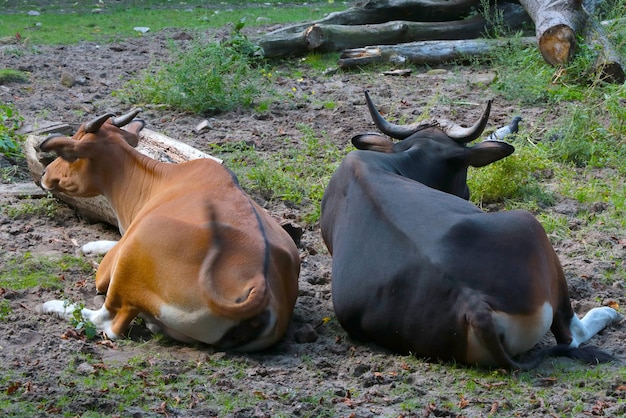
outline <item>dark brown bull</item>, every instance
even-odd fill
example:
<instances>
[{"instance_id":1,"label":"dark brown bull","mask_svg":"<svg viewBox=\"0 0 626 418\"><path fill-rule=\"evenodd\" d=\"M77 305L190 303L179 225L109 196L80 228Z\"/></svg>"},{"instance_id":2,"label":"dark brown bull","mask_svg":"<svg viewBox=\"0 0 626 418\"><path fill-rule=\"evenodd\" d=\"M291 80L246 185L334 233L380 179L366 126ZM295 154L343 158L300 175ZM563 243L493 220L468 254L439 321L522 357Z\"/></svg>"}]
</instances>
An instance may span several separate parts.
<instances>
[{"instance_id":1,"label":"dark brown bull","mask_svg":"<svg viewBox=\"0 0 626 418\"><path fill-rule=\"evenodd\" d=\"M528 211L485 213L468 201L469 193L466 180L468 166L481 167L510 155L515 150L511 145L498 141L484 141L472 146L466 145L480 136L488 120L491 102L478 122L468 129L449 122L403 126L390 124L378 113L366 92L367 103L376 124L381 131L401 141L395 144L379 134L361 134L352 139L358 150L349 153L329 182L322 203L321 225L323 238L333 257L332 276L332 293L335 312L342 326L354 337L375 342L396 351L433 359L450 360L476 365L527 368L536 366L544 355L566 355L588 361L604 361L613 358L594 347L577 348L606 326L624 317L610 307L593 308L581 321L573 312L564 275L559 261L542 226ZM517 362L513 357L532 348L551 329L558 344L525 363Z\"/></svg>"}]
</instances>

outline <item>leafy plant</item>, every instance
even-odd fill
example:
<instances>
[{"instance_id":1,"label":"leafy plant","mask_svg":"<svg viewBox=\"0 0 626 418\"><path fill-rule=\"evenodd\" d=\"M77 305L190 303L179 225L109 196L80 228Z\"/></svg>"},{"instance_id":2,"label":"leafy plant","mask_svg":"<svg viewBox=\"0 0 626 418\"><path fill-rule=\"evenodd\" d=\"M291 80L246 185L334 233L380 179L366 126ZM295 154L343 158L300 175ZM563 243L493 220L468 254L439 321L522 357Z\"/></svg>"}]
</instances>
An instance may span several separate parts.
<instances>
[{"instance_id":1,"label":"leafy plant","mask_svg":"<svg viewBox=\"0 0 626 418\"><path fill-rule=\"evenodd\" d=\"M554 197L542 186L541 181L551 176L555 167L542 150L522 140L514 141L516 149L514 154L493 164L476 169L471 169L468 173L468 184L470 188L472 201L478 204L491 203L506 200L531 200L543 205L548 205L552 203Z\"/></svg>"},{"instance_id":2,"label":"leafy plant","mask_svg":"<svg viewBox=\"0 0 626 418\"><path fill-rule=\"evenodd\" d=\"M66 272L73 271L86 275L91 274L93 269L89 263L83 258L68 255L64 255L59 258L55 258L42 256L33 256L31 252L11 257L3 257L0 269L0 288L15 290L27 289L36 286L40 286L43 288L61 288L63 276Z\"/></svg>"},{"instance_id":3,"label":"leafy plant","mask_svg":"<svg viewBox=\"0 0 626 418\"><path fill-rule=\"evenodd\" d=\"M22 71L10 69L0 69L0 85L12 82L17 82L21 83L29 81L28 75Z\"/></svg>"},{"instance_id":4,"label":"leafy plant","mask_svg":"<svg viewBox=\"0 0 626 418\"><path fill-rule=\"evenodd\" d=\"M59 207L58 202L55 198L50 195L33 201L25 201L15 205L7 206L3 207L3 211L9 218L16 219L21 217L44 216L51 218L54 218Z\"/></svg>"},{"instance_id":5,"label":"leafy plant","mask_svg":"<svg viewBox=\"0 0 626 418\"><path fill-rule=\"evenodd\" d=\"M23 152L20 144L23 142L23 137L17 133L23 118L18 113L15 107L11 104L0 104L0 153L9 158L14 159L23 157Z\"/></svg>"},{"instance_id":6,"label":"leafy plant","mask_svg":"<svg viewBox=\"0 0 626 418\"><path fill-rule=\"evenodd\" d=\"M324 136L320 137L310 126L302 124L298 126L303 135L299 140L303 147L287 146L271 153L264 153L256 152L253 147L240 143L218 146L214 145L213 149L238 176L244 188L252 193L258 193L263 199L288 201L291 205L299 205L305 214L302 219L309 224L313 224L319 220L321 202L326 185L345 153L337 145ZM291 143L292 139L287 137L286 142Z\"/></svg>"},{"instance_id":7,"label":"leafy plant","mask_svg":"<svg viewBox=\"0 0 626 418\"><path fill-rule=\"evenodd\" d=\"M0 299L0 321L6 321L11 313L13 312L10 305L9 301L5 299Z\"/></svg>"},{"instance_id":8,"label":"leafy plant","mask_svg":"<svg viewBox=\"0 0 626 418\"><path fill-rule=\"evenodd\" d=\"M94 338L97 334L97 329L95 325L91 320L85 319L82 312L85 307L82 303L73 304L68 301L64 302L64 307L66 308L73 305L72 316L70 322L74 328L78 331L84 331L86 338L90 339Z\"/></svg>"},{"instance_id":9,"label":"leafy plant","mask_svg":"<svg viewBox=\"0 0 626 418\"><path fill-rule=\"evenodd\" d=\"M177 109L203 114L215 114L238 107L251 107L256 99L267 89L268 83L264 75L262 58L260 49L241 33L244 23L239 22L230 37L223 41L204 44L198 41L193 43L188 49L180 51L172 40L169 45L173 56L169 62L146 71L142 80L128 82L127 91L117 93L128 101L135 103L144 102L156 104L164 104Z\"/></svg>"}]
</instances>

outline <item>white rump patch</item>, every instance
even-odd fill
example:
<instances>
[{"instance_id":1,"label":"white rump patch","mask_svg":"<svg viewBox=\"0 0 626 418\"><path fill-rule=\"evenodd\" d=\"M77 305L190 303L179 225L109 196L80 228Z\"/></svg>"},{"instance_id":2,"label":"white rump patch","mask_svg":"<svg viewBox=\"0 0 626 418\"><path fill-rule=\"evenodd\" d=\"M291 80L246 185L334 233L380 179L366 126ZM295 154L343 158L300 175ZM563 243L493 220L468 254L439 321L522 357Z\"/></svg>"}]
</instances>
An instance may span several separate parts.
<instances>
[{"instance_id":1,"label":"white rump patch","mask_svg":"<svg viewBox=\"0 0 626 418\"><path fill-rule=\"evenodd\" d=\"M570 343L570 347L578 347L583 343L587 341L607 326L618 322L624 318L624 315L609 307L598 307L590 310L581 320L575 314L572 318L570 324L570 330L572 334L572 342Z\"/></svg>"},{"instance_id":2,"label":"white rump patch","mask_svg":"<svg viewBox=\"0 0 626 418\"><path fill-rule=\"evenodd\" d=\"M90 242L82 246L81 250L85 254L94 255L98 255L105 254L109 251L116 245L118 241L102 240Z\"/></svg>"},{"instance_id":3,"label":"white rump patch","mask_svg":"<svg viewBox=\"0 0 626 418\"><path fill-rule=\"evenodd\" d=\"M504 345L507 352L514 356L527 351L540 341L541 339L549 330L553 320L553 310L551 305L546 302L532 316L516 315L511 315L504 312L494 312L494 319L497 328L504 336Z\"/></svg>"},{"instance_id":4,"label":"white rump patch","mask_svg":"<svg viewBox=\"0 0 626 418\"><path fill-rule=\"evenodd\" d=\"M191 340L200 341L209 344L213 344L219 341L232 327L236 325L239 321L226 319L212 314L206 309L201 309L193 311L186 311L177 306L163 304L160 308L160 314L158 318L154 318L152 322L154 322L160 327L162 332L171 337L180 341Z\"/></svg>"}]
</instances>

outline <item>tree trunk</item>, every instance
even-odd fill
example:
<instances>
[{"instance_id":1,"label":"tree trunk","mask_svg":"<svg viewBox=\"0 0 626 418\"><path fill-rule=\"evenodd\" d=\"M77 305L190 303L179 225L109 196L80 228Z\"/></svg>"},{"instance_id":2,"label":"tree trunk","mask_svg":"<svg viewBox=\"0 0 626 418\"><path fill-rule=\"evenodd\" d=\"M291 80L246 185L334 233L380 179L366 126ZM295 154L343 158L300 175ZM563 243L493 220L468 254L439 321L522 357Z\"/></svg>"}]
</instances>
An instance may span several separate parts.
<instances>
[{"instance_id":1,"label":"tree trunk","mask_svg":"<svg viewBox=\"0 0 626 418\"><path fill-rule=\"evenodd\" d=\"M394 63L401 62L408 62L418 65L431 65L483 56L494 53L497 49L510 45L511 41L499 39L476 39L472 40L436 41L423 41L393 45L370 46L370 47L347 50L343 51L339 60L339 68L348 69L373 63L390 62ZM518 41L523 45L530 45L535 43L534 38L522 38Z\"/></svg>"},{"instance_id":2,"label":"tree trunk","mask_svg":"<svg viewBox=\"0 0 626 418\"><path fill-rule=\"evenodd\" d=\"M204 153L186 144L145 128L140 133L140 140L137 149L144 154L156 160L173 163L177 163L200 158L211 158L221 163L221 160ZM117 219L107 200L102 196L90 198L77 198L53 191L54 196L76 210L80 217L93 222L105 222L117 227ZM35 135L29 135L24 145L24 153L31 176L36 184L40 186L41 177L45 166L55 158L53 155L40 152L39 145L45 138L45 136Z\"/></svg>"},{"instance_id":3,"label":"tree trunk","mask_svg":"<svg viewBox=\"0 0 626 418\"><path fill-rule=\"evenodd\" d=\"M583 29L586 18L581 5L581 0L519 0L535 24L536 35L540 51L545 61L554 66L565 64L573 57L577 46L576 37Z\"/></svg>"}]
</instances>

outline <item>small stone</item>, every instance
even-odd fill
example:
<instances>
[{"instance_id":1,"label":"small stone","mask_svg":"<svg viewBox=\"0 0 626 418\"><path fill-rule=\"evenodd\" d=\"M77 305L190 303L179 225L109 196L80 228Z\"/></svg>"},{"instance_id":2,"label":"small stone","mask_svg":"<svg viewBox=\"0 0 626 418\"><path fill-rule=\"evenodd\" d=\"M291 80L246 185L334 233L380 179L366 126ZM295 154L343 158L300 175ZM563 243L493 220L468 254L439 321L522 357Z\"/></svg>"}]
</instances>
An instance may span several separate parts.
<instances>
[{"instance_id":1,"label":"small stone","mask_svg":"<svg viewBox=\"0 0 626 418\"><path fill-rule=\"evenodd\" d=\"M70 88L76 84L76 81L73 75L67 72L63 72L61 75L61 85Z\"/></svg>"},{"instance_id":2,"label":"small stone","mask_svg":"<svg viewBox=\"0 0 626 418\"><path fill-rule=\"evenodd\" d=\"M213 127L209 121L209 120L204 119L206 120L204 120L198 124L196 126L193 130L194 133L198 134L204 131L208 130L213 129Z\"/></svg>"},{"instance_id":3,"label":"small stone","mask_svg":"<svg viewBox=\"0 0 626 418\"><path fill-rule=\"evenodd\" d=\"M78 373L82 375L87 375L92 374L95 372L95 368L91 365L88 363L84 362L77 366L76 371Z\"/></svg>"}]
</instances>

